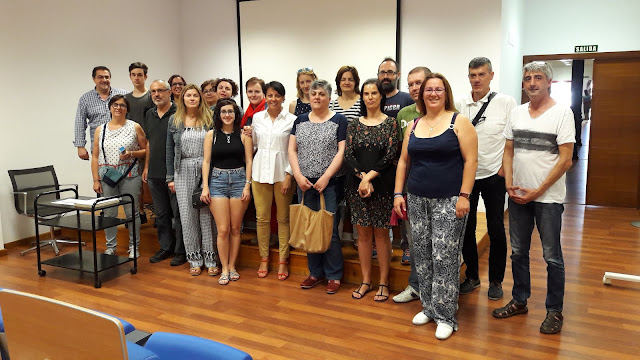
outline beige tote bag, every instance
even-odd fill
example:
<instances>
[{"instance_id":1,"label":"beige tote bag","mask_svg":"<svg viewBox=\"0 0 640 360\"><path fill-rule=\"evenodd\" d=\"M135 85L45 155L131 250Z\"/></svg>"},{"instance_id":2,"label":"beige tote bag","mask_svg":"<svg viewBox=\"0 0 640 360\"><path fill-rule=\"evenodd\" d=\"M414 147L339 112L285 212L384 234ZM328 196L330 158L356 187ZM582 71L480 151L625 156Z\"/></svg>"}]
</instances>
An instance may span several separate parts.
<instances>
[{"instance_id":1,"label":"beige tote bag","mask_svg":"<svg viewBox=\"0 0 640 360\"><path fill-rule=\"evenodd\" d=\"M334 214L326 210L324 194L320 192L320 202L321 206L320 210L315 211L304 205L304 191L301 204L294 204L290 205L290 237L289 244L295 248L310 253L322 253L328 250L331 243L333 228L333 220Z\"/></svg>"}]
</instances>

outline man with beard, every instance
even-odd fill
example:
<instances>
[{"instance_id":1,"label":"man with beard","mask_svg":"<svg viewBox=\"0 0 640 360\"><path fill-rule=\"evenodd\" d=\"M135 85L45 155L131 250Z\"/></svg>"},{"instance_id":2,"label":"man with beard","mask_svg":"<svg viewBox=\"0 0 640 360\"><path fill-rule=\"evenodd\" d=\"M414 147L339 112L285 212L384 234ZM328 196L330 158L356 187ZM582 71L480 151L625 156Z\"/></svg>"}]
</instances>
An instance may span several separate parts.
<instances>
[{"instance_id":1,"label":"man with beard","mask_svg":"<svg viewBox=\"0 0 640 360\"><path fill-rule=\"evenodd\" d=\"M90 131L91 149L93 148L93 138L96 128L111 120L111 115L108 104L112 96L119 94L124 96L127 92L122 89L112 88L110 84L111 78L110 70L105 66L95 66L92 71L92 77L95 84L95 88L84 94L79 99L74 128L74 145L77 149L79 158L83 160L89 160L89 154L85 147L86 143L86 130L88 125Z\"/></svg>"},{"instance_id":2,"label":"man with beard","mask_svg":"<svg viewBox=\"0 0 640 360\"><path fill-rule=\"evenodd\" d=\"M145 115L142 126L147 138L147 150L144 171L141 179L149 186L153 202L160 250L148 260L152 263L163 261L175 253L175 256L170 263L171 266L178 266L184 264L186 260L181 224L176 196L173 192L169 191L166 181L166 145L168 122L170 118L176 111L176 106L171 101L170 85L162 80L156 80L151 83L149 91L153 101L156 106L148 111ZM175 235L172 230L172 222L175 230Z\"/></svg>"},{"instance_id":3,"label":"man with beard","mask_svg":"<svg viewBox=\"0 0 640 360\"><path fill-rule=\"evenodd\" d=\"M386 95L386 100L383 112L390 117L396 118L399 111L403 108L414 103L414 101L408 93L400 91L397 88L400 74L397 62L391 58L385 58L379 66L378 71L378 79L382 82L382 87Z\"/></svg>"}]
</instances>

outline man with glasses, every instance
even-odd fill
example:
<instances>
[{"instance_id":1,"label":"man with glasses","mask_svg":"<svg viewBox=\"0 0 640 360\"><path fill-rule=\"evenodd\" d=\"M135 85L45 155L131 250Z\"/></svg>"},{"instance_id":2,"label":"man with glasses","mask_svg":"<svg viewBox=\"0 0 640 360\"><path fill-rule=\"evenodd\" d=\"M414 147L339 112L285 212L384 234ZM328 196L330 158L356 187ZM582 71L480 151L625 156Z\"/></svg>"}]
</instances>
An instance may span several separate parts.
<instances>
[{"instance_id":1,"label":"man with glasses","mask_svg":"<svg viewBox=\"0 0 640 360\"><path fill-rule=\"evenodd\" d=\"M119 94L123 95L127 94L125 90L111 87L111 74L109 69L105 66L95 66L92 71L92 77L95 84L94 88L81 96L79 100L74 127L74 146L76 147L79 158L83 160L89 160L89 154L85 147L86 143L86 130L88 125L91 142L91 150L93 147L93 138L96 128L111 120L111 115L108 104L112 96Z\"/></svg>"},{"instance_id":2,"label":"man with glasses","mask_svg":"<svg viewBox=\"0 0 640 360\"><path fill-rule=\"evenodd\" d=\"M489 282L488 299L499 300L503 295L502 286L505 270L507 249L504 222L505 198L505 181L502 163L505 139L502 133L513 109L517 106L514 97L490 91L490 83L494 76L490 60L485 57L476 57L470 61L468 68L468 76L472 90L457 102L456 106L460 113L468 117L475 127L478 139L478 166L473 189L469 198L470 206L463 244L462 252L466 268L466 278L460 286L460 295L468 294L480 286L476 237L477 209L480 195L482 196L486 211L487 228L490 241L489 256Z\"/></svg>"},{"instance_id":3,"label":"man with glasses","mask_svg":"<svg viewBox=\"0 0 640 360\"><path fill-rule=\"evenodd\" d=\"M410 240L411 229L409 220L407 218L400 226L402 240L400 246L403 251L401 262L402 265L411 265L411 272L409 278L409 285L400 293L393 297L394 302L401 303L409 302L419 298L417 273L415 267L415 263L411 262L411 249ZM422 66L413 68L409 73L407 80L408 81L409 93L413 101L417 101L420 95L420 88L427 76L431 74L430 68ZM400 126L402 139L404 139L404 133L408 123L423 115L418 111L415 103L414 103L403 108L398 112L397 117L398 125Z\"/></svg>"},{"instance_id":4,"label":"man with glasses","mask_svg":"<svg viewBox=\"0 0 640 360\"><path fill-rule=\"evenodd\" d=\"M408 93L400 91L397 88L399 80L400 74L397 62L391 58L385 58L379 66L378 71L378 78L382 83L382 88L386 95L386 100L383 112L390 117L396 118L399 111L403 108L414 103L414 101Z\"/></svg>"},{"instance_id":5,"label":"man with glasses","mask_svg":"<svg viewBox=\"0 0 640 360\"><path fill-rule=\"evenodd\" d=\"M176 106L171 101L171 93L169 84L162 80L156 80L151 83L149 92L155 107L147 111L143 120L142 126L147 138L147 151L142 179L149 187L153 202L160 250L149 259L152 264L162 261L175 254L169 265L178 266L184 264L186 260L181 224L176 196L173 192L169 191L166 181L166 145L168 122L176 110Z\"/></svg>"}]
</instances>

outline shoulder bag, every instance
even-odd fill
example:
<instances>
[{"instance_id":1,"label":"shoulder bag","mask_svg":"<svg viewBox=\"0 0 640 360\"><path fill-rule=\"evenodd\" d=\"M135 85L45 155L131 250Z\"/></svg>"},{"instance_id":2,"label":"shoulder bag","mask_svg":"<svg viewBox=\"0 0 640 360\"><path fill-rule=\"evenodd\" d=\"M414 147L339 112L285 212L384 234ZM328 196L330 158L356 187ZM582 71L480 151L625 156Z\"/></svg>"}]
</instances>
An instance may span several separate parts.
<instances>
[{"instance_id":1,"label":"shoulder bag","mask_svg":"<svg viewBox=\"0 0 640 360\"><path fill-rule=\"evenodd\" d=\"M137 158L136 157L124 174L115 169L109 166L107 172L103 176L102 181L108 185L113 188L117 186L130 172L137 162ZM101 145L103 154L104 162L108 165L104 148L104 140L106 136L106 128L109 123L105 123L103 128Z\"/></svg>"},{"instance_id":2,"label":"shoulder bag","mask_svg":"<svg viewBox=\"0 0 640 360\"><path fill-rule=\"evenodd\" d=\"M326 210L324 194L320 192L320 210L315 211L304 205L304 192L303 192L301 204L290 204L290 237L289 244L295 248L310 253L322 253L327 251L330 246L333 230L333 220L334 214Z\"/></svg>"}]
</instances>

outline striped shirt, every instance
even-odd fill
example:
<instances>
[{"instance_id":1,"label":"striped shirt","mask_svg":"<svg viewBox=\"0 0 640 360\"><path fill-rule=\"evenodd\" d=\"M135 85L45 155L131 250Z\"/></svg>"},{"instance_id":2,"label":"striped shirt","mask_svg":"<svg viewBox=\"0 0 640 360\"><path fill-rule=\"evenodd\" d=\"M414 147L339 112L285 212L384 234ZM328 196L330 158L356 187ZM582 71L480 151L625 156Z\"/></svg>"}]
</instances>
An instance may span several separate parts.
<instances>
[{"instance_id":1,"label":"striped shirt","mask_svg":"<svg viewBox=\"0 0 640 360\"><path fill-rule=\"evenodd\" d=\"M335 99L330 101L330 110L345 116L349 122L353 120L357 120L361 115L361 109L360 105L361 101L357 100L349 109L343 109L339 104L337 99Z\"/></svg>"},{"instance_id":2,"label":"striped shirt","mask_svg":"<svg viewBox=\"0 0 640 360\"><path fill-rule=\"evenodd\" d=\"M89 125L91 144L93 149L93 138L96 128L111 120L111 114L108 107L109 100L115 95L119 94L124 95L128 92L122 89L114 88L110 88L109 96L106 100L102 100L99 94L94 88L81 96L79 100L75 121L74 132L74 147L84 147L86 144L86 129Z\"/></svg>"}]
</instances>

